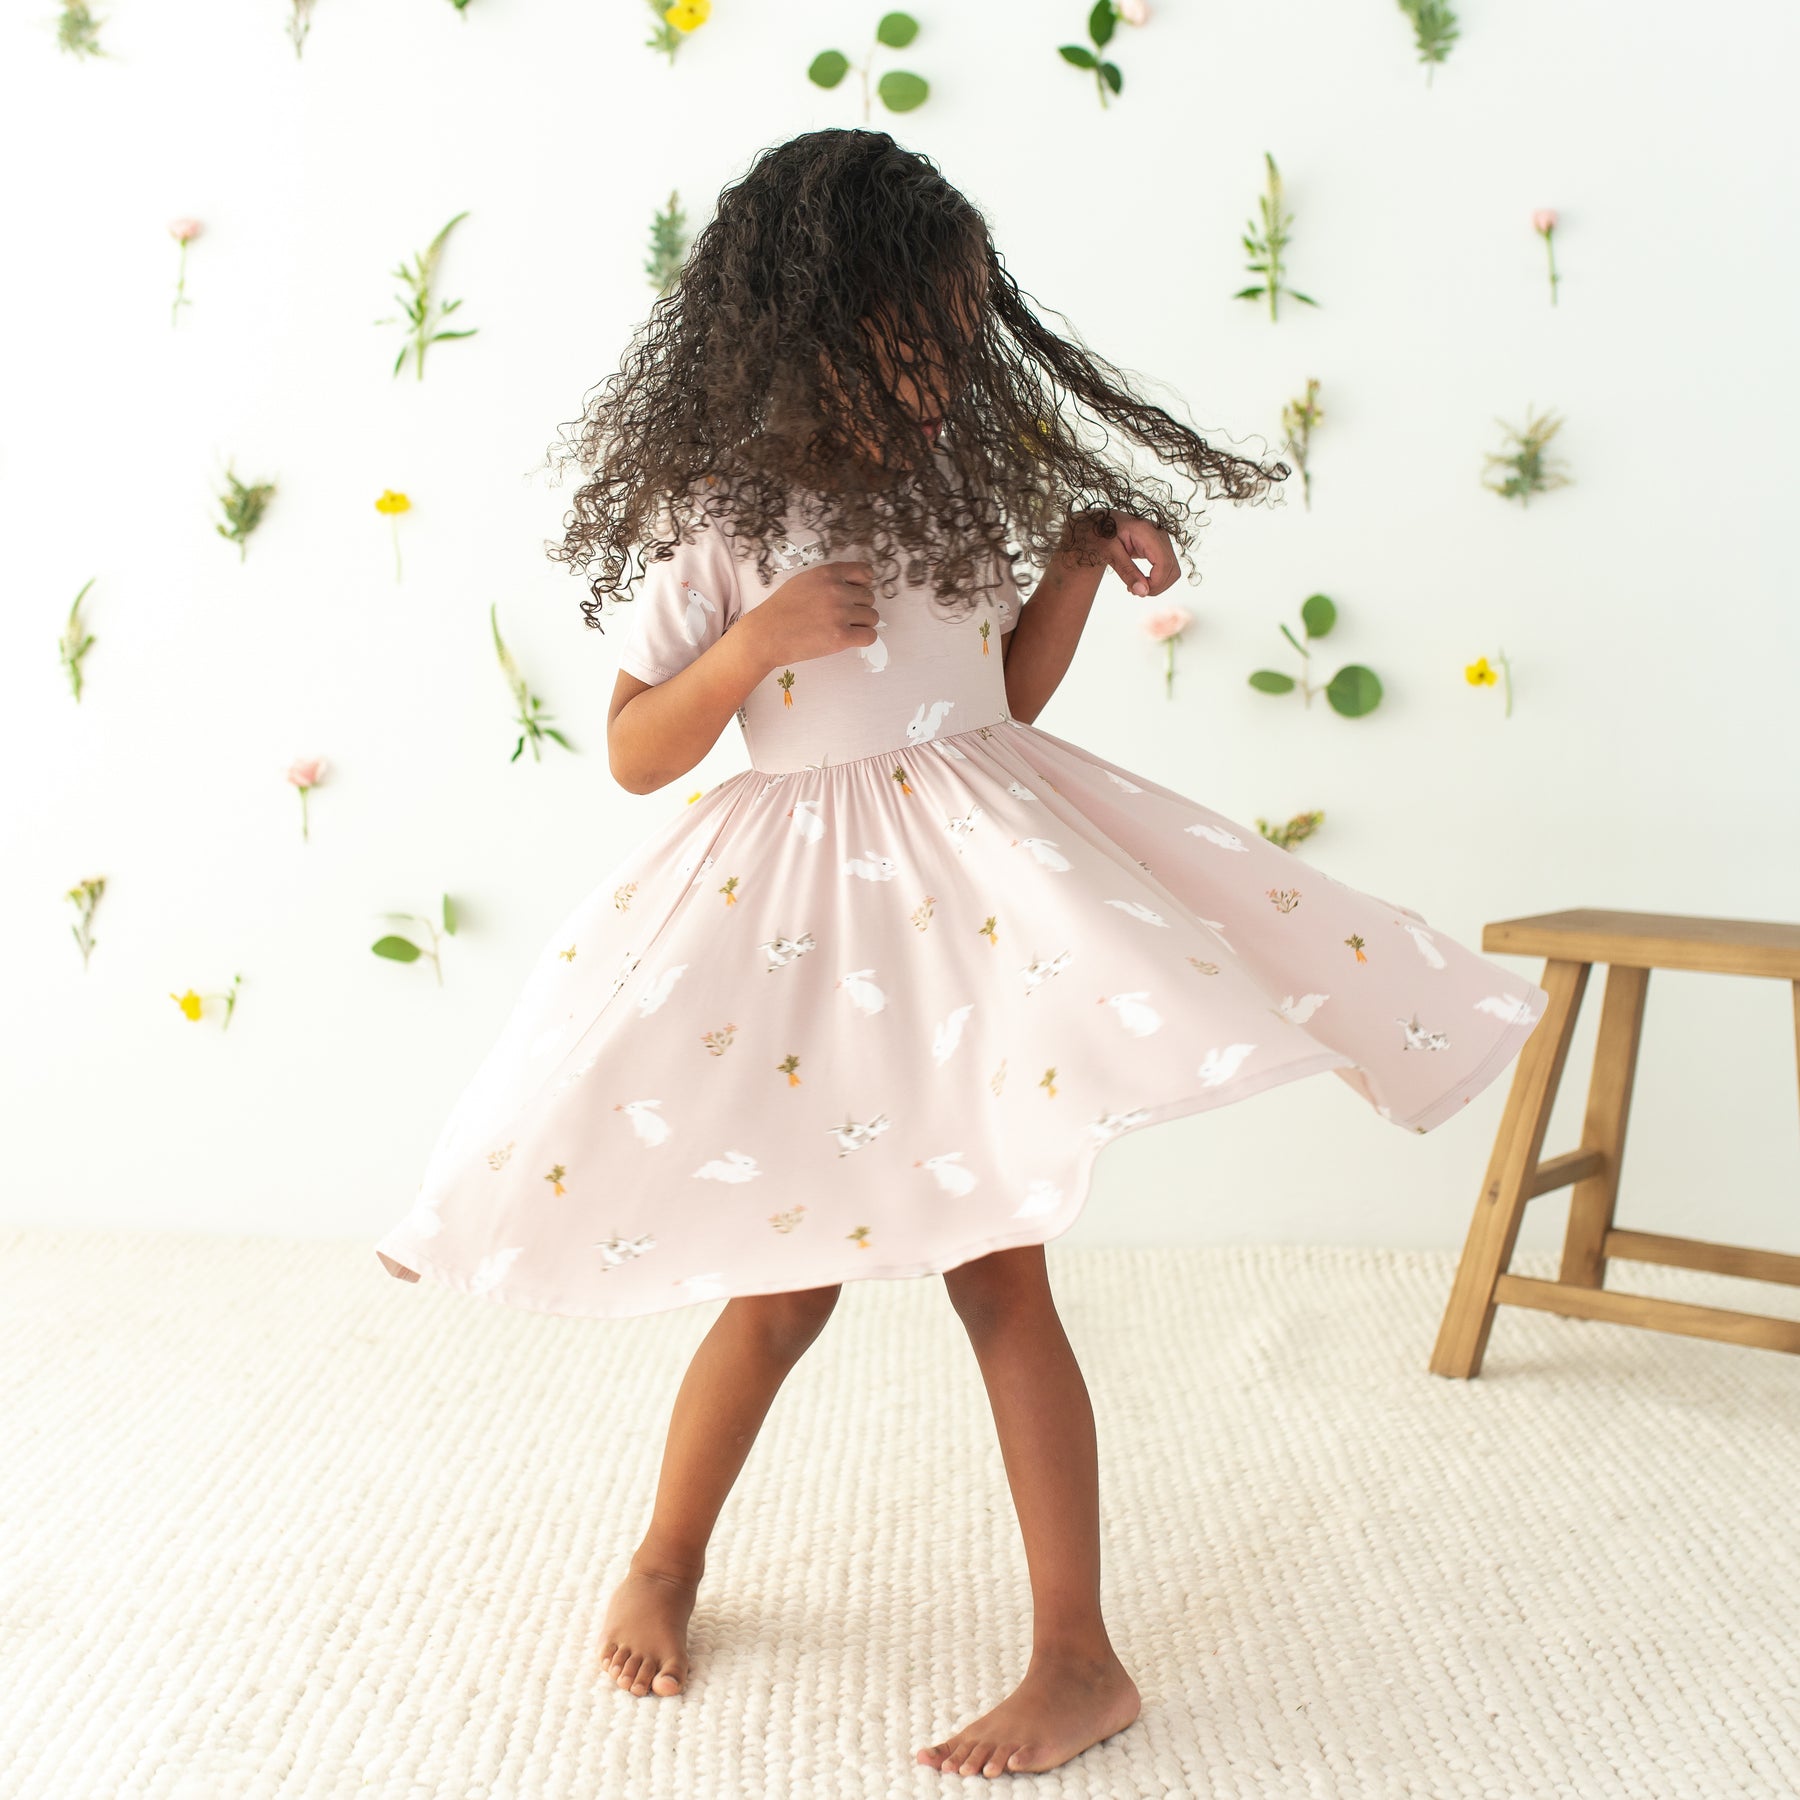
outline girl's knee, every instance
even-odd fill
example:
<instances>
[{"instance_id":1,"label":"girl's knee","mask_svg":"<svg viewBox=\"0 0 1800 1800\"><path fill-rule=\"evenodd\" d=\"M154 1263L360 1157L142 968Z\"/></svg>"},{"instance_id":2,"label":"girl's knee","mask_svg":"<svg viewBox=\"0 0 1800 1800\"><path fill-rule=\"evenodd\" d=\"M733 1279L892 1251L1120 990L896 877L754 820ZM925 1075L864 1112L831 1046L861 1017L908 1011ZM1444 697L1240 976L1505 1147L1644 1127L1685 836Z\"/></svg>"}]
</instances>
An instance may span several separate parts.
<instances>
[{"instance_id":1,"label":"girl's knee","mask_svg":"<svg viewBox=\"0 0 1800 1800\"><path fill-rule=\"evenodd\" d=\"M774 1351L798 1356L822 1330L838 1299L841 1283L827 1286L767 1294L738 1296L729 1303Z\"/></svg>"},{"instance_id":2,"label":"girl's knee","mask_svg":"<svg viewBox=\"0 0 1800 1800\"><path fill-rule=\"evenodd\" d=\"M1042 1244L1034 1244L993 1252L944 1271L945 1290L966 1327L973 1332L1018 1313L1021 1309L1040 1309L1050 1300Z\"/></svg>"}]
</instances>

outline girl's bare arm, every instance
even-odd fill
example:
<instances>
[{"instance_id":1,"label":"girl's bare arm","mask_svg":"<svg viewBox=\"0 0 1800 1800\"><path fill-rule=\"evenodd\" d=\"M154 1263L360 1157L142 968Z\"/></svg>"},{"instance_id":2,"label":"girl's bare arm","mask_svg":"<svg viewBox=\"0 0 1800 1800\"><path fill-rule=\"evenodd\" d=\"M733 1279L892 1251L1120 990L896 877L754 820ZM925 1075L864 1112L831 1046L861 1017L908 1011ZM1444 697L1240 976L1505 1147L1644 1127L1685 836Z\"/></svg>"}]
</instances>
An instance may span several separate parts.
<instances>
[{"instance_id":1,"label":"girl's bare arm","mask_svg":"<svg viewBox=\"0 0 1800 1800\"><path fill-rule=\"evenodd\" d=\"M614 778L628 791L641 794L655 791L689 771L705 757L749 693L775 666L763 651L764 636L754 611L747 613L694 660L666 681L651 685L620 669L608 715L609 765Z\"/></svg>"}]
</instances>

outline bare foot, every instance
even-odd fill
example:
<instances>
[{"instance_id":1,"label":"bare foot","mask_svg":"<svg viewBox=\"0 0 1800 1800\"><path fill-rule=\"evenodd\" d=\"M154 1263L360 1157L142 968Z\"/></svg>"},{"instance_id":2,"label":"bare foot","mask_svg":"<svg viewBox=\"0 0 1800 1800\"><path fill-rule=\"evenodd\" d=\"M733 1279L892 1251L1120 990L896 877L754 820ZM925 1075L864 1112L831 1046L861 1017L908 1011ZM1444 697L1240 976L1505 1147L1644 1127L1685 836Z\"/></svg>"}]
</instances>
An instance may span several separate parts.
<instances>
[{"instance_id":1,"label":"bare foot","mask_svg":"<svg viewBox=\"0 0 1800 1800\"><path fill-rule=\"evenodd\" d=\"M684 1687L688 1671L687 1626L696 1599L698 1580L634 1559L630 1571L612 1593L603 1622L599 1671L635 1695L677 1693Z\"/></svg>"},{"instance_id":2,"label":"bare foot","mask_svg":"<svg viewBox=\"0 0 1800 1800\"><path fill-rule=\"evenodd\" d=\"M1005 1700L942 1742L919 1751L916 1760L944 1773L996 1775L1015 1772L1042 1772L1066 1762L1090 1746L1128 1726L1139 1715L1139 1690L1115 1655L1096 1660L1034 1655L1021 1683Z\"/></svg>"}]
</instances>

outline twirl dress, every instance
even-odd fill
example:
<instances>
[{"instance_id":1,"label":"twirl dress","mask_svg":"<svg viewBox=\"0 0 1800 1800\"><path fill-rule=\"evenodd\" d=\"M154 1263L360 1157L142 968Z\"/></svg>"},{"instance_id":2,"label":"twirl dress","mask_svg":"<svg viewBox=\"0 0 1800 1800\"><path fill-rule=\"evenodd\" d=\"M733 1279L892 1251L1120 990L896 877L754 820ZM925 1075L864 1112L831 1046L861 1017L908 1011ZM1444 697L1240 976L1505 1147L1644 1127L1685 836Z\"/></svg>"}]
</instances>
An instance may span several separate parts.
<instances>
[{"instance_id":1,"label":"twirl dress","mask_svg":"<svg viewBox=\"0 0 1800 1800\"><path fill-rule=\"evenodd\" d=\"M1082 1211L1097 1153L1122 1134L1329 1070L1395 1127L1422 1134L1453 1117L1509 1066L1544 1011L1546 991L1432 928L1422 914L1361 892L1200 803L1008 713L1001 640L1018 620L1020 590L1002 568L971 619L949 623L932 611L924 585L877 597L877 641L770 671L737 712L751 766L711 786L611 866L548 936L503 1029L444 1124L411 1210L375 1246L389 1273L551 1313L625 1317L723 1297L939 1272L998 1248L1056 1239ZM647 683L667 681L824 550L803 528L782 542L770 584L717 520L667 561L651 564L632 603L620 666Z\"/></svg>"}]
</instances>

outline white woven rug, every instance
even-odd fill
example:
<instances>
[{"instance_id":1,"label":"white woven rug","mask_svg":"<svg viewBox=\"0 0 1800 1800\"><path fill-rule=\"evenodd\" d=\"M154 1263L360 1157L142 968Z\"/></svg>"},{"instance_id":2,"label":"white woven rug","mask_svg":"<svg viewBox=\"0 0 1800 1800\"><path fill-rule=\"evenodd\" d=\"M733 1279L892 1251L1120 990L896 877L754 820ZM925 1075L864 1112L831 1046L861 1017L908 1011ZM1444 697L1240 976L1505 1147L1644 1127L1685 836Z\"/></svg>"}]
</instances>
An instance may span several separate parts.
<instances>
[{"instance_id":1,"label":"white woven rug","mask_svg":"<svg viewBox=\"0 0 1800 1800\"><path fill-rule=\"evenodd\" d=\"M920 1796L987 1785L915 1765L914 1751L1000 1699L1022 1670L1029 1632L1027 1575L976 1364L937 1278L856 1284L782 1393L723 1519L692 1626L693 1675L683 1696L635 1698L586 1675L606 1597L645 1522L673 1388L718 1302L639 1321L540 1318L385 1275L365 1245L34 1231L0 1238L0 1794L54 1800L508 1800ZM1046 1796L1720 1800L1800 1794L1800 1361L1778 1354L1501 1309L1481 1378L1453 1383L1425 1371L1454 1258L1323 1249L1065 1250L1050 1246L1052 1277L1100 1419L1108 1628L1144 1695L1137 1723L1055 1772L995 1778ZM1611 1285L1793 1314L1799 1297L1724 1278L1619 1263Z\"/></svg>"}]
</instances>

